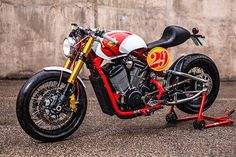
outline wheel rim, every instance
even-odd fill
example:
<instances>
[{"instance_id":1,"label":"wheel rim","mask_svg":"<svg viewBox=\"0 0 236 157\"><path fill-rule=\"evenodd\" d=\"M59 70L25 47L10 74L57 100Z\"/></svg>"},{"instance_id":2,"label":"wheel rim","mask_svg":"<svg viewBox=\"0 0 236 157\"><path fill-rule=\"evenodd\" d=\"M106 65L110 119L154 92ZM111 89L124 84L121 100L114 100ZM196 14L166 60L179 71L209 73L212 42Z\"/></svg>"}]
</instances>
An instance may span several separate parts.
<instances>
[{"instance_id":1,"label":"wheel rim","mask_svg":"<svg viewBox=\"0 0 236 157\"><path fill-rule=\"evenodd\" d=\"M188 74L190 74L198 77L199 78L203 79L207 81L207 83L203 83L198 81L193 81L195 82L190 84L192 85L190 85L192 90L199 90L197 91L203 90L203 87L204 85L206 89L207 87L207 92L206 90L207 96L211 93L213 86L213 81L211 77L203 68L199 67L194 67L192 68L188 71ZM189 105L190 103L192 107L198 108L200 105L202 96L198 96L200 97L196 98L189 102ZM186 97L189 97L187 94Z\"/></svg>"},{"instance_id":2,"label":"wheel rim","mask_svg":"<svg viewBox=\"0 0 236 157\"><path fill-rule=\"evenodd\" d=\"M29 110L30 116L34 124L40 128L46 130L55 130L60 128L64 126L72 119L73 115L74 112L71 111L69 105L69 101L65 102L61 108L55 107L52 106L57 102L57 100L60 96L65 86L65 83L57 81L50 80L46 82L45 82L38 86L36 90L32 94L29 106Z\"/></svg>"},{"instance_id":3,"label":"wheel rim","mask_svg":"<svg viewBox=\"0 0 236 157\"><path fill-rule=\"evenodd\" d=\"M198 81L195 81L195 90L202 90L202 87L200 86L204 85L207 89L207 95L209 95L212 89L213 83L211 76L207 73L206 74L205 70L199 67L194 67L190 69L188 73L189 74L191 74L198 77L199 78L203 79L207 81L207 83L202 83Z\"/></svg>"}]
</instances>

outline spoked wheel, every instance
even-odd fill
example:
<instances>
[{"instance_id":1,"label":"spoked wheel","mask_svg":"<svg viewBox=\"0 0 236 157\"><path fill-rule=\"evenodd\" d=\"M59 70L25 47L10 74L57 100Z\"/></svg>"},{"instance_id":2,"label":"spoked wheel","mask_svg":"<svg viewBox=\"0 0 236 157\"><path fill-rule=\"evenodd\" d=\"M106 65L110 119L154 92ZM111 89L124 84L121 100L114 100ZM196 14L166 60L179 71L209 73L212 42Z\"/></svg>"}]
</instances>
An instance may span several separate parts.
<instances>
[{"instance_id":1,"label":"spoked wheel","mask_svg":"<svg viewBox=\"0 0 236 157\"><path fill-rule=\"evenodd\" d=\"M42 141L56 141L61 140L67 137L73 133L79 127L82 122L86 112L87 105L86 94L83 87L79 81L78 86L74 86L71 95L64 104L57 106L58 99L61 95L66 84L69 76L67 73L63 73L56 71L43 71L38 73L25 83L20 92L17 99L16 109L18 120L21 126L27 134L36 139Z\"/></svg>"},{"instance_id":2,"label":"spoked wheel","mask_svg":"<svg viewBox=\"0 0 236 157\"><path fill-rule=\"evenodd\" d=\"M54 130L59 128L64 125L72 118L73 112L70 108L69 101L65 102L62 107L58 106L56 107L54 106L57 102L58 99L61 95L65 86L65 85L62 81L59 85L59 82L51 80L48 81L43 83L42 83L33 94L30 101L29 107L30 111L30 115L33 122L39 127L46 130Z\"/></svg>"},{"instance_id":3,"label":"spoked wheel","mask_svg":"<svg viewBox=\"0 0 236 157\"><path fill-rule=\"evenodd\" d=\"M194 94L188 94L187 95L188 91L199 91L203 89L203 88L207 88L207 97L204 106L204 111L206 110L212 105L216 98L218 94L220 82L219 73L213 61L208 57L204 55L200 54L194 54L186 56L182 61L180 61L171 67L171 70L174 70L184 72L198 77L207 80L207 83L203 83L199 81L192 80L187 82L183 85L179 87L176 88L176 90L181 91L186 93L186 94L182 94L178 96L178 99L183 99L189 97L190 97ZM199 112L201 101L202 96L199 96L199 97L190 101L186 103L175 105L182 111L190 114L194 114ZM170 84L173 84L182 81L187 78L180 77L174 76L169 79Z\"/></svg>"}]
</instances>

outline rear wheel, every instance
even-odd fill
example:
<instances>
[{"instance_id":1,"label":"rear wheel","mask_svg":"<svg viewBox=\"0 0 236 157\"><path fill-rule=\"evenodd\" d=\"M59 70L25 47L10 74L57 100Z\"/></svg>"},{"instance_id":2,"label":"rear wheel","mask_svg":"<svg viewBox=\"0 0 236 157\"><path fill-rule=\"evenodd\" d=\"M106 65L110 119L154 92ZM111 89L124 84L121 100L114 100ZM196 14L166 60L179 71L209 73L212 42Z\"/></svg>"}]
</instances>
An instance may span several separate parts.
<instances>
[{"instance_id":1,"label":"rear wheel","mask_svg":"<svg viewBox=\"0 0 236 157\"><path fill-rule=\"evenodd\" d=\"M208 80L207 89L207 96L206 101L204 105L204 111L206 110L212 105L216 98L218 94L220 83L219 73L216 66L212 60L208 57L204 55L200 54L192 54L185 57L181 60L180 61L173 64L170 69L173 70L179 71L193 75L203 79ZM192 100L186 103L176 105L180 110L186 113L193 114L198 113L200 108L201 101L201 97ZM186 91L198 91L202 89L203 85L204 84L198 81L190 81L187 83L183 85L185 86L178 87L177 90ZM178 82L181 81L186 78L179 77L175 76L172 76L169 81L170 85ZM177 97L179 98L177 99L182 99L188 97L192 96L191 95L185 94Z\"/></svg>"},{"instance_id":2,"label":"rear wheel","mask_svg":"<svg viewBox=\"0 0 236 157\"><path fill-rule=\"evenodd\" d=\"M62 93L65 86L69 77L69 74L63 72L55 71L41 71L35 75L30 79L26 82L20 91L17 99L16 108L17 117L20 124L24 131L29 135L35 139L46 142L51 141L56 141L61 140L67 137L73 133L79 127L83 120L86 112L87 104L86 94L82 85L79 81L77 86L73 86L74 90L71 94L75 99L77 103L76 105L76 109L71 107L70 99L67 100L61 107L56 105L58 99Z\"/></svg>"}]
</instances>

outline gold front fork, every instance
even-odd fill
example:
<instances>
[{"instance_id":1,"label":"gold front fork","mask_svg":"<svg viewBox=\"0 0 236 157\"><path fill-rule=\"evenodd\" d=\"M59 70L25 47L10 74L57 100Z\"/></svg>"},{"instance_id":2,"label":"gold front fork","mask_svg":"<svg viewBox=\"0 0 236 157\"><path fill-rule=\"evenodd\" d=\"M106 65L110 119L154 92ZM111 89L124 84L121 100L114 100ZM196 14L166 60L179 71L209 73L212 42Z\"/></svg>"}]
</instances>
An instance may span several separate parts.
<instances>
[{"instance_id":1,"label":"gold front fork","mask_svg":"<svg viewBox=\"0 0 236 157\"><path fill-rule=\"evenodd\" d=\"M75 66L67 82L71 84L74 84L75 81L77 76L79 73L82 67L83 67L84 61L83 62L80 58L75 65ZM87 57L90 52L94 41L92 37L89 37L89 38L81 53L82 53L84 57ZM65 66L67 63L64 65Z\"/></svg>"},{"instance_id":2,"label":"gold front fork","mask_svg":"<svg viewBox=\"0 0 236 157\"><path fill-rule=\"evenodd\" d=\"M64 68L69 69L70 69L72 61L74 61L70 58L69 57L64 65Z\"/></svg>"}]
</instances>

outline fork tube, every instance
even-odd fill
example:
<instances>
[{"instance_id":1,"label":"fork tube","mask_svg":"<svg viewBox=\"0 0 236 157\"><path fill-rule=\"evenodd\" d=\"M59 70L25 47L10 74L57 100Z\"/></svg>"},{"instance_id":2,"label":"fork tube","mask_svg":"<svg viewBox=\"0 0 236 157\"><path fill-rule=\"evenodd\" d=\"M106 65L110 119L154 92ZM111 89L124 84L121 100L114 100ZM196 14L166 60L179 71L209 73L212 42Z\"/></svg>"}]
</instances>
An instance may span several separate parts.
<instances>
[{"instance_id":1,"label":"fork tube","mask_svg":"<svg viewBox=\"0 0 236 157\"><path fill-rule=\"evenodd\" d=\"M77 76L78 75L80 71L83 66L84 62L82 59L83 58L79 58L70 76L70 77L67 82L71 84L74 84L75 81ZM81 53L84 57L87 57L90 52L94 41L92 37L89 37L89 38Z\"/></svg>"},{"instance_id":2,"label":"fork tube","mask_svg":"<svg viewBox=\"0 0 236 157\"><path fill-rule=\"evenodd\" d=\"M69 69L70 69L71 63L72 63L72 59L70 58L69 57L66 61L65 65L64 63L64 68Z\"/></svg>"}]
</instances>

